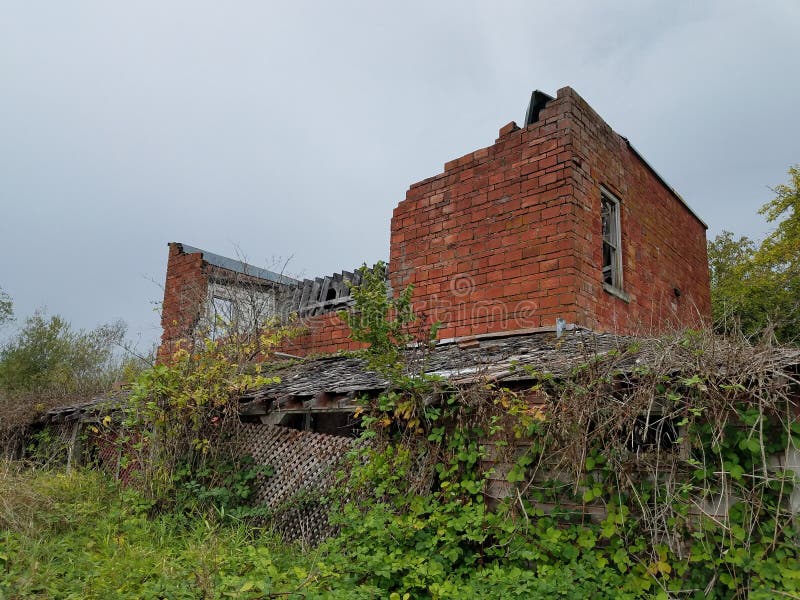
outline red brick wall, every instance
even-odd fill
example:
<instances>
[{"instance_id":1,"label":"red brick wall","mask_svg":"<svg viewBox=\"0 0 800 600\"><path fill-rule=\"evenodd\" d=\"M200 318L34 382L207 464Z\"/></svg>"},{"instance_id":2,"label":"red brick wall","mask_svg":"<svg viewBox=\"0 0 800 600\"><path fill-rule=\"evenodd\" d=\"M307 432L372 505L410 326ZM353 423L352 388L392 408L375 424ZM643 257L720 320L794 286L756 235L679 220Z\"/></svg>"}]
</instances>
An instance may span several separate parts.
<instances>
[{"instance_id":1,"label":"red brick wall","mask_svg":"<svg viewBox=\"0 0 800 600\"><path fill-rule=\"evenodd\" d=\"M570 123L558 109L563 100L554 100L542 111L539 122L521 131L510 124L502 129L497 143L445 164L445 173L411 186L404 201L395 209L392 224L390 268L393 287L397 290L414 283L414 304L445 325L440 332L442 338L553 325L558 316L574 323L577 288L574 227L575 211L571 178Z\"/></svg>"},{"instance_id":2,"label":"red brick wall","mask_svg":"<svg viewBox=\"0 0 800 600\"><path fill-rule=\"evenodd\" d=\"M208 282L204 270L204 265L201 253L184 254L179 243L170 244L161 320L162 330L162 339L158 354L159 361L166 361L175 349L179 340L190 340L206 298Z\"/></svg>"},{"instance_id":3,"label":"red brick wall","mask_svg":"<svg viewBox=\"0 0 800 600\"><path fill-rule=\"evenodd\" d=\"M306 331L299 336L288 340L281 345L279 351L299 356L305 356L313 354L335 353L340 350L356 350L365 346L349 339L349 327L334 313L328 313L304 319L300 325Z\"/></svg>"},{"instance_id":4,"label":"red brick wall","mask_svg":"<svg viewBox=\"0 0 800 600\"><path fill-rule=\"evenodd\" d=\"M216 273L224 278L226 270L204 263L201 252L186 254L179 243L170 243L161 323L163 330L158 356L160 362L167 362L180 342L185 348L193 341L193 333L207 300L209 275ZM280 351L301 356L324 353L331 353L341 350L352 350L362 347L349 339L349 329L334 312L304 319L300 325L305 332L294 339L288 340L281 346ZM234 273L234 280L242 280L242 275Z\"/></svg>"},{"instance_id":5,"label":"red brick wall","mask_svg":"<svg viewBox=\"0 0 800 600\"><path fill-rule=\"evenodd\" d=\"M593 110L571 88L564 88L541 112L538 122L521 130L510 124L503 128L495 144L447 163L442 174L412 185L392 218L390 276L395 291L413 283L415 306L432 321L442 321L441 338L553 325L557 317L593 328L629 333L662 328L676 321L689 324L710 313L704 226L697 220ZM600 184L617 194L622 204L624 290L631 295L629 304L603 290L601 275ZM673 293L675 286L681 289L680 299Z\"/></svg>"},{"instance_id":6,"label":"red brick wall","mask_svg":"<svg viewBox=\"0 0 800 600\"><path fill-rule=\"evenodd\" d=\"M440 339L553 325L558 317L592 329L631 333L648 333L679 325L695 325L710 315L709 279L704 226L631 148L571 88L564 88L540 113L538 122L521 130L512 123L502 128L495 144L447 163L442 174L412 185L392 216L389 278L396 292L413 283L415 309L429 321L441 321ZM179 245L171 243L162 319L162 355L178 338L190 336L208 289L201 254L182 254ZM602 285L602 246L599 187L604 186L619 198L621 215L623 288L629 302L610 294ZM284 345L284 352L301 355L355 348L344 325L334 313L308 319L308 333Z\"/></svg>"},{"instance_id":7,"label":"red brick wall","mask_svg":"<svg viewBox=\"0 0 800 600\"><path fill-rule=\"evenodd\" d=\"M645 334L682 326L698 326L710 317L710 288L704 224L694 216L621 136L615 133L574 91L568 89L562 94L570 99L571 116L575 126L572 133L574 158L573 176L576 204L576 225L577 241L575 251L579 280L578 305L578 322L594 329L634 334ZM603 290L598 265L602 264L602 240L600 216L600 188L601 184L620 200L623 290L629 296L629 303Z\"/></svg>"}]
</instances>

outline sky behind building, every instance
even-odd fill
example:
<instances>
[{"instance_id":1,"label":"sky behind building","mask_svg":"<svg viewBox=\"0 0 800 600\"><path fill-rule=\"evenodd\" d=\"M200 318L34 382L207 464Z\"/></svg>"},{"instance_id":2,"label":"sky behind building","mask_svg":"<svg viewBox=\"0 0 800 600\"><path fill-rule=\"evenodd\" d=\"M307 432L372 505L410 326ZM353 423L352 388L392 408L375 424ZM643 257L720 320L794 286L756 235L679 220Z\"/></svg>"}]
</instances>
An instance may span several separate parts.
<instances>
[{"instance_id":1,"label":"sky behind building","mask_svg":"<svg viewBox=\"0 0 800 600\"><path fill-rule=\"evenodd\" d=\"M286 269L287 274L312 277L388 258L390 214L411 183L441 172L444 162L493 143L500 127L511 120L522 121L533 88L553 94L566 84L574 87L616 131L625 136L710 226L709 238L725 229L758 238L768 230L756 209L772 197L768 187L785 181L788 167L800 161L800 79L800 4L794 0L758 2L406 2L393 6L377 2L207 2L191 1L118 3L78 1L67 3L3 2L0 22L0 286L13 297L18 318L42 306L83 328L120 318L147 343L160 335L157 312L169 241L181 241L222 255L241 255L257 266Z\"/></svg>"}]
</instances>

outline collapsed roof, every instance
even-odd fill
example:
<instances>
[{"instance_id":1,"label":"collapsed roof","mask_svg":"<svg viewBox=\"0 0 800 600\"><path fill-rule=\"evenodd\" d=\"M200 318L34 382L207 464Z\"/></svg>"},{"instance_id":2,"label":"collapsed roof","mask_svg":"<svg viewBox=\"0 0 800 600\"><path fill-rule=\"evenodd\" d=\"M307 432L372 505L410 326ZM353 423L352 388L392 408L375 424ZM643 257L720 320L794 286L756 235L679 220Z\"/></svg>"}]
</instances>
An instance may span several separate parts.
<instances>
[{"instance_id":1,"label":"collapsed roof","mask_svg":"<svg viewBox=\"0 0 800 600\"><path fill-rule=\"evenodd\" d=\"M431 349L410 348L407 352L409 366L412 372L437 376L455 386L484 381L518 387L533 383L545 377L563 378L577 368L613 353L618 357L613 367L620 375L658 366L676 346L658 338L639 338L594 332L577 327L559 336L553 328L541 328L513 335L487 334L440 343ZM369 368L361 353L341 353L337 355L297 360L283 360L270 363L269 374L280 380L250 391L240 397L240 409L243 416L272 415L276 417L286 413L353 411L361 397L377 395L390 387L390 382L383 376ZM711 349L718 355L702 358L710 361L720 375L734 375L744 361L769 365L775 371L797 372L800 364L800 349L777 347L754 348L727 342L721 338L715 338ZM52 409L43 415L41 422L52 422L93 419L102 411L109 412L125 406L126 393L119 394ZM279 419L264 419L264 422L279 422ZM734 364L731 351L737 352Z\"/></svg>"}]
</instances>

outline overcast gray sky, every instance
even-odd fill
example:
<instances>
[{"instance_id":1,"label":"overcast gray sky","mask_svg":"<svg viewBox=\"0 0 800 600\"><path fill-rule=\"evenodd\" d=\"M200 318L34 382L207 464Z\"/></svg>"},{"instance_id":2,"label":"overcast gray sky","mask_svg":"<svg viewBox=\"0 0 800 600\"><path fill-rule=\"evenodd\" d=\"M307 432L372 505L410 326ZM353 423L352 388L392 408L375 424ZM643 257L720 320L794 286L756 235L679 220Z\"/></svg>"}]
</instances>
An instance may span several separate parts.
<instances>
[{"instance_id":1,"label":"overcast gray sky","mask_svg":"<svg viewBox=\"0 0 800 600\"><path fill-rule=\"evenodd\" d=\"M258 267L291 256L289 274L316 276L388 257L389 220L410 183L440 173L444 162L493 143L500 125L523 118L531 90L572 86L667 179L710 226L710 238L725 229L760 238L768 228L755 211L771 197L768 187L785 181L788 167L800 161L800 1L542 2L207 2L203 1L69 2L0 1L0 286L12 295L19 318L42 306L84 328L119 318L129 322L131 335L154 341L161 332L152 302L161 300L168 241L180 241L224 255L236 255L237 247Z\"/></svg>"}]
</instances>

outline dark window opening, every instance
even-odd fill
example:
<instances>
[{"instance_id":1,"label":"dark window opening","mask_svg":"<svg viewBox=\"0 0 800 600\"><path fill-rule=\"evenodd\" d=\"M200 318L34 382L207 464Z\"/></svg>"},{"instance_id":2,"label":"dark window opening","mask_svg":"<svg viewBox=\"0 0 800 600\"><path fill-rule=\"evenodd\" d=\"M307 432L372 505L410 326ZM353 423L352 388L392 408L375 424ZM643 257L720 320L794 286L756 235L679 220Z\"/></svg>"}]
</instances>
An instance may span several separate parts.
<instances>
[{"instance_id":1,"label":"dark window opening","mask_svg":"<svg viewBox=\"0 0 800 600\"><path fill-rule=\"evenodd\" d=\"M280 426L291 428L300 431L307 431L345 437L356 437L361 431L360 419L356 418L351 412L341 411L343 412L294 413L286 414L281 421Z\"/></svg>"},{"instance_id":2,"label":"dark window opening","mask_svg":"<svg viewBox=\"0 0 800 600\"><path fill-rule=\"evenodd\" d=\"M282 426L302 431L306 430L306 417L311 415L299 413L291 413L293 414L288 414L283 417L280 424Z\"/></svg>"},{"instance_id":3,"label":"dark window opening","mask_svg":"<svg viewBox=\"0 0 800 600\"><path fill-rule=\"evenodd\" d=\"M327 292L326 297L326 301L328 301L333 300L337 298L337 293L335 289L334 288L330 288Z\"/></svg>"},{"instance_id":4,"label":"dark window opening","mask_svg":"<svg viewBox=\"0 0 800 600\"><path fill-rule=\"evenodd\" d=\"M651 415L650 417L642 416L637 417L626 441L629 450L635 452L657 450L667 450L674 447L678 439L678 431L674 420L660 415Z\"/></svg>"}]
</instances>

